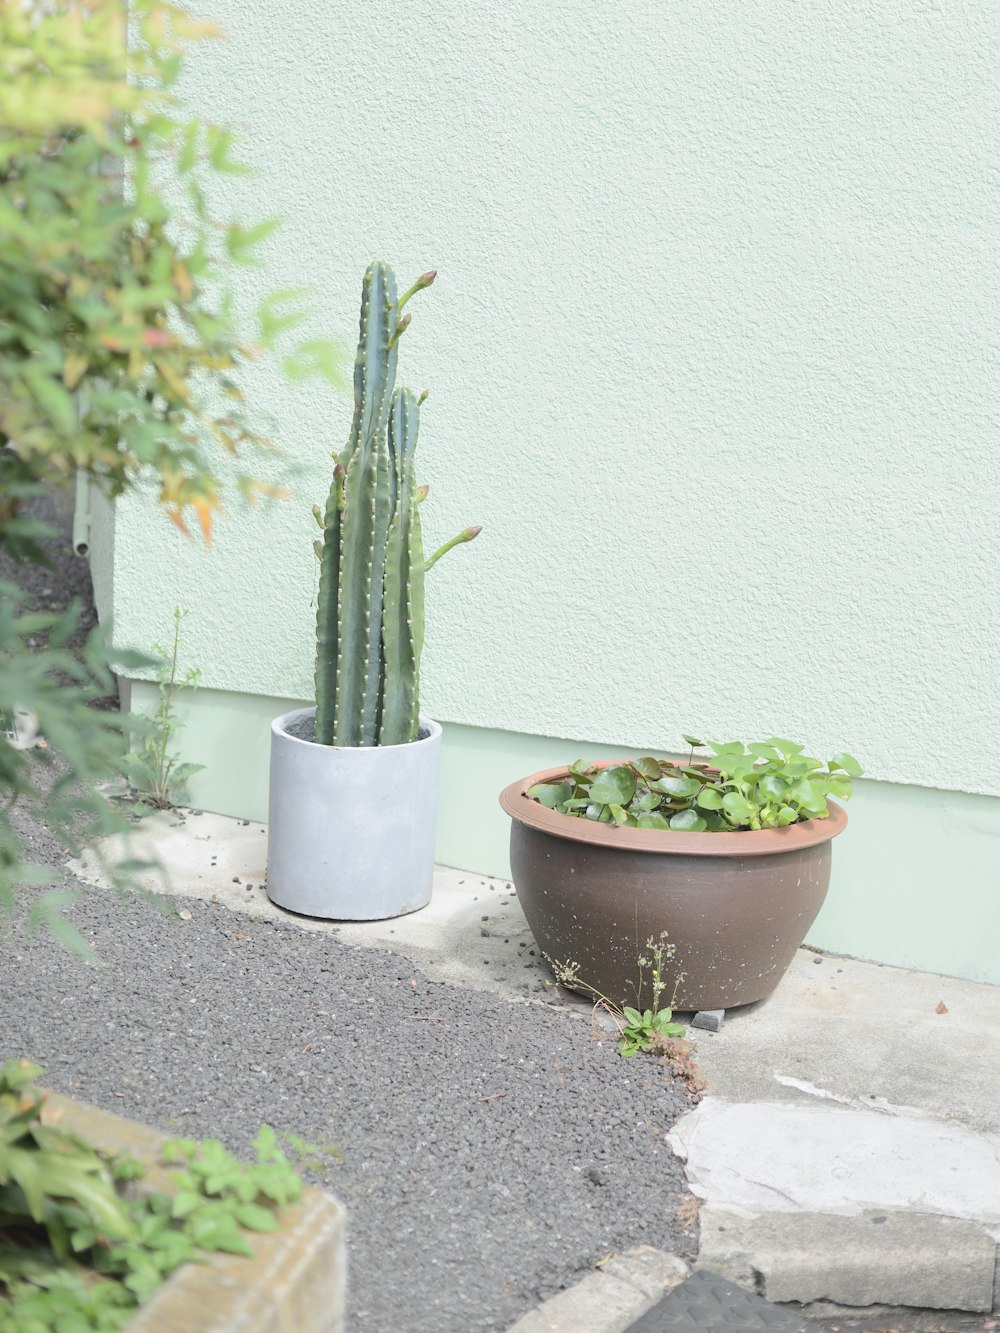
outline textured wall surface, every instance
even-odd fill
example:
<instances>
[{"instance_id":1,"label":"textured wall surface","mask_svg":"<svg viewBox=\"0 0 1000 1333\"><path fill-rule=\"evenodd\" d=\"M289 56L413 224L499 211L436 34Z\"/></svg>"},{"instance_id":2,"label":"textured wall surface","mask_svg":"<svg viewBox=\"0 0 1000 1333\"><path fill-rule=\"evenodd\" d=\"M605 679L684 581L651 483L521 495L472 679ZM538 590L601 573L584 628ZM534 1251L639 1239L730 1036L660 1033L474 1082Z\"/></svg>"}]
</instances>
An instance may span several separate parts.
<instances>
[{"instance_id":1,"label":"textured wall surface","mask_svg":"<svg viewBox=\"0 0 1000 1333\"><path fill-rule=\"evenodd\" d=\"M420 450L430 539L482 521L483 537L444 560L429 579L424 709L447 721L650 748L677 746L680 731L804 737L818 753L852 749L874 779L1000 793L997 381L996 157L1000 13L994 6L768 0L640 0L624 9L595 0L474 6L452 0L363 4L205 0L230 37L197 59L187 91L200 111L242 124L258 178L233 184L232 210L288 219L247 288L309 286L325 326L353 340L360 275L369 258L387 257L405 279L437 266L439 284L416 300L401 357L402 381L431 389ZM165 634L175 600L191 606L186 647L211 687L285 697L310 696L315 562L309 506L326 493L330 451L345 442L351 406L331 392L291 392L263 365L248 387L289 455L304 465L295 499L251 519L232 513L207 556L136 504L121 507L114 546L117 639L142 646Z\"/></svg>"}]
</instances>

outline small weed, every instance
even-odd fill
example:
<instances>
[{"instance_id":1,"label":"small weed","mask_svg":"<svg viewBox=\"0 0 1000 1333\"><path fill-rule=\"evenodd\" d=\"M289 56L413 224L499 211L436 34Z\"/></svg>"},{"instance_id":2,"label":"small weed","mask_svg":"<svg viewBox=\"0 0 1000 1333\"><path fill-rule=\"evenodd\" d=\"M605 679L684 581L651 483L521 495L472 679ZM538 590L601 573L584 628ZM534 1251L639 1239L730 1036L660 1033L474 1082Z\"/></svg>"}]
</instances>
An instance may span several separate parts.
<instances>
[{"instance_id":1,"label":"small weed","mask_svg":"<svg viewBox=\"0 0 1000 1333\"><path fill-rule=\"evenodd\" d=\"M638 958L639 981L635 987L637 1004L641 1007L645 974L649 974L652 993L652 1005L645 1009L618 1004L579 977L579 964L572 962L560 963L545 955L559 983L567 988L593 997L595 1006L610 1014L618 1027L620 1040L619 1051L622 1056L630 1057L641 1051L648 1051L653 1036L670 1037L682 1035L684 1028L672 1020L672 1007L660 1007L660 999L667 986L663 978L664 963L672 960L675 950L667 941L667 932L662 932L658 942L651 937L645 942L649 957L643 955ZM683 977L679 973L674 986L673 998Z\"/></svg>"},{"instance_id":2,"label":"small weed","mask_svg":"<svg viewBox=\"0 0 1000 1333\"><path fill-rule=\"evenodd\" d=\"M136 812L141 814L170 808L185 803L188 798L188 782L204 765L180 762L180 755L169 748L172 740L184 727L175 714L174 698L177 688L196 689L202 674L197 668L189 668L182 675L177 671L182 622L189 612L177 606L174 611L174 629L172 645L169 651L160 644L153 645L153 652L163 663L158 677L159 706L144 728L137 745L125 757L123 770L136 799Z\"/></svg>"},{"instance_id":3,"label":"small weed","mask_svg":"<svg viewBox=\"0 0 1000 1333\"><path fill-rule=\"evenodd\" d=\"M705 1091L707 1083L696 1060L697 1048L696 1044L680 1036L663 1035L656 1033L650 1038L649 1049L651 1053L665 1059L673 1072L685 1083L692 1098L699 1100Z\"/></svg>"},{"instance_id":4,"label":"small weed","mask_svg":"<svg viewBox=\"0 0 1000 1333\"><path fill-rule=\"evenodd\" d=\"M619 1052L624 1058L647 1052L663 1058L685 1085L691 1098L699 1100L707 1085L695 1060L697 1046L685 1038L683 1025L673 1021L673 1006L684 973L678 973L671 993L670 1006L660 1008L660 1003L667 986L664 976L665 967L674 959L675 949L664 930L657 941L650 937L646 942L646 952L638 958L638 983L634 985L637 1007L617 1004L579 977L579 964L571 962L559 963L544 954L559 983L568 989L591 996L597 1008L607 1012L615 1022L619 1032ZM651 1006L641 1009L644 984L648 976L651 992Z\"/></svg>"}]
</instances>

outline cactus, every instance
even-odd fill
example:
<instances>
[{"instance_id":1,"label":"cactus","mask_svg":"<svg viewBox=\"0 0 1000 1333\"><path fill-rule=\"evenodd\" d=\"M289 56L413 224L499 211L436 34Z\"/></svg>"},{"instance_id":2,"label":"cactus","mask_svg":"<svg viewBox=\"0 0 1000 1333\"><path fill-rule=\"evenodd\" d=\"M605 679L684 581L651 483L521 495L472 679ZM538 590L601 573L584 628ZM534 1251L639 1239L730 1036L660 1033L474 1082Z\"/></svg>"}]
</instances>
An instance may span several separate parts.
<instances>
[{"instance_id":1,"label":"cactus","mask_svg":"<svg viewBox=\"0 0 1000 1333\"><path fill-rule=\"evenodd\" d=\"M354 416L347 446L335 459L333 478L325 510L313 509L324 535L316 544L320 562L317 626L315 741L322 744L345 746L392 745L418 738L419 668L424 629L424 573L448 550L479 535L480 528L468 528L440 548L428 561L424 559L418 506L426 497L428 488L416 486L414 458L423 396L394 386L399 340L411 320L400 312L414 294L434 282L435 272L425 273L399 298L393 272L385 263L376 262L365 272L354 380Z\"/></svg>"}]
</instances>

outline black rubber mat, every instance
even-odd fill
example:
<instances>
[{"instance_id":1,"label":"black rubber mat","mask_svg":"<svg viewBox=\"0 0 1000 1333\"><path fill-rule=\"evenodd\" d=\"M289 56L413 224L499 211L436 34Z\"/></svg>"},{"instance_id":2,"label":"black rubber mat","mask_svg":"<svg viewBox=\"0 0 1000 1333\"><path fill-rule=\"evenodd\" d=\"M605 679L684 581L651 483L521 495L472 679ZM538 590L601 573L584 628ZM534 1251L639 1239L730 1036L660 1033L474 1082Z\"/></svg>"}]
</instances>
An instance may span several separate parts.
<instances>
[{"instance_id":1,"label":"black rubber mat","mask_svg":"<svg viewBox=\"0 0 1000 1333\"><path fill-rule=\"evenodd\" d=\"M770 1333L808 1333L816 1327L809 1319L792 1316L785 1308L776 1306L714 1274L699 1270L628 1328L630 1333L685 1333L689 1330L717 1330L721 1333L754 1330L766 1330Z\"/></svg>"}]
</instances>

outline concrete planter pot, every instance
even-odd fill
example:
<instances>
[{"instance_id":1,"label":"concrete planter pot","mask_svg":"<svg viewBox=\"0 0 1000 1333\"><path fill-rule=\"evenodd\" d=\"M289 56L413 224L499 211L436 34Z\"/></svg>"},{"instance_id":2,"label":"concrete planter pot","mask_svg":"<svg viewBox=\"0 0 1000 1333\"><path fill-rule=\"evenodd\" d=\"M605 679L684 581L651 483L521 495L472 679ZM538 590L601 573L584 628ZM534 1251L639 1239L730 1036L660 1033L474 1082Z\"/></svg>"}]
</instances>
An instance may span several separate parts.
<instances>
[{"instance_id":1,"label":"concrete planter pot","mask_svg":"<svg viewBox=\"0 0 1000 1333\"><path fill-rule=\"evenodd\" d=\"M556 963L579 963L578 977L617 1002L636 1004L637 961L648 939L666 930L677 952L670 970L684 973L675 1006L679 1011L723 1009L758 1001L775 989L821 908L829 886L832 839L847 826L846 812L830 801L830 816L773 830L700 833L618 827L578 818L545 808L525 794L534 784L566 776L565 767L539 772L506 787L499 801L512 820L511 866L518 897L540 949Z\"/></svg>"},{"instance_id":2,"label":"concrete planter pot","mask_svg":"<svg viewBox=\"0 0 1000 1333\"><path fill-rule=\"evenodd\" d=\"M343 920L377 920L403 915L424 907L430 899L433 877L441 730L437 723L421 717L419 739L406 745L369 747L340 747L315 744L311 738L316 709L296 709L274 720L271 729L267 894L275 904L306 916Z\"/></svg>"}]
</instances>

